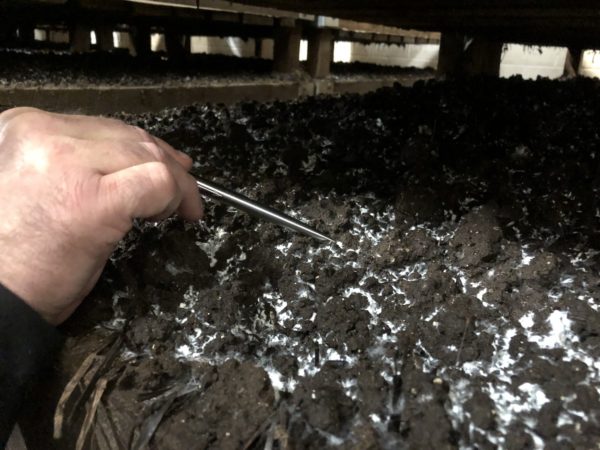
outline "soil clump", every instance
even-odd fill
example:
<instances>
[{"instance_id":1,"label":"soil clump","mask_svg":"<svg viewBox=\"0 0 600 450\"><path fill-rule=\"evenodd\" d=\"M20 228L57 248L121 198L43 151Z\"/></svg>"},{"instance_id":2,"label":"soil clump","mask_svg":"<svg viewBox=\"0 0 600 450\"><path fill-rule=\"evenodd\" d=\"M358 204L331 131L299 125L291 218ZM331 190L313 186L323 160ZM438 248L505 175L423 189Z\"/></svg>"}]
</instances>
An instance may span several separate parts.
<instances>
[{"instance_id":1,"label":"soil clump","mask_svg":"<svg viewBox=\"0 0 600 450\"><path fill-rule=\"evenodd\" d=\"M598 275L600 215L600 160L597 129L600 120L599 83L588 79L566 82L481 79L464 82L423 82L410 89L398 86L362 96L321 97L290 103L191 106L154 115L120 117L165 139L195 158L194 173L303 218L338 242L326 246L207 200L205 222L187 225L174 218L159 224L139 223L117 250L94 292L63 330L68 336L60 375L48 391L58 395L88 353L97 351L100 359L108 357L107 339L117 342L118 352L100 371L107 382L88 443L111 435L122 442L143 442L150 448L254 448L305 449L594 447L600 439L600 279ZM57 447L70 448L81 429L81 420L72 419Z\"/></svg>"}]
</instances>

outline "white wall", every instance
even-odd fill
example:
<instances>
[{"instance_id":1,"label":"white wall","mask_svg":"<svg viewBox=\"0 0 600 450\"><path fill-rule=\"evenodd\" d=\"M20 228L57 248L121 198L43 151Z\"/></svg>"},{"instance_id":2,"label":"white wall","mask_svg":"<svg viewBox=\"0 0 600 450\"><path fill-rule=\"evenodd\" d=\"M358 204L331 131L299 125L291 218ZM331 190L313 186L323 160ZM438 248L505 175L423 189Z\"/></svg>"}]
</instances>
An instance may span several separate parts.
<instances>
[{"instance_id":1,"label":"white wall","mask_svg":"<svg viewBox=\"0 0 600 450\"><path fill-rule=\"evenodd\" d=\"M217 37L192 36L191 41L191 53L220 54L241 57L255 57L255 39L244 40L240 38L232 37L221 38ZM272 39L262 39L262 57L266 59L272 59L274 43Z\"/></svg>"},{"instance_id":2,"label":"white wall","mask_svg":"<svg viewBox=\"0 0 600 450\"><path fill-rule=\"evenodd\" d=\"M299 59L301 61L305 61L307 60L308 50L308 41L306 40L301 40L300 44Z\"/></svg>"},{"instance_id":3,"label":"white wall","mask_svg":"<svg viewBox=\"0 0 600 450\"><path fill-rule=\"evenodd\" d=\"M363 44L344 41L336 41L334 47L334 62L365 62L383 65L396 65L405 67L428 68L436 69L439 49L438 44L407 44L403 46L382 44ZM562 77L567 50L563 47L531 47L513 44L507 44L503 50L500 71L500 77L520 75L526 78L535 78L539 76L554 78ZM244 40L232 37L222 38L214 37L192 36L191 41L191 53L221 54L242 57L253 57L255 53L255 43L253 39ZM583 75L600 77L600 51L586 51L583 55L580 70ZM262 39L262 57L269 59L273 59L273 39ZM114 32L116 47L127 47L131 44L126 33ZM162 34L152 34L152 51L164 50L164 38ZM299 60L306 60L307 52L307 41L301 40Z\"/></svg>"},{"instance_id":4,"label":"white wall","mask_svg":"<svg viewBox=\"0 0 600 450\"><path fill-rule=\"evenodd\" d=\"M567 49L563 47L531 47L514 44L507 44L503 52L501 61L500 72L500 77L509 77L515 75L520 75L524 78L529 79L534 79L539 76L551 78L558 78L563 75Z\"/></svg>"},{"instance_id":5,"label":"white wall","mask_svg":"<svg viewBox=\"0 0 600 450\"><path fill-rule=\"evenodd\" d=\"M50 42L61 43L68 43L69 41L69 33L68 31L56 30L51 30L50 29L48 38Z\"/></svg>"},{"instance_id":6,"label":"white wall","mask_svg":"<svg viewBox=\"0 0 600 450\"><path fill-rule=\"evenodd\" d=\"M592 77L596 77L600 78L600 51L594 50L588 50L583 53L579 70L581 75Z\"/></svg>"},{"instance_id":7,"label":"white wall","mask_svg":"<svg viewBox=\"0 0 600 450\"><path fill-rule=\"evenodd\" d=\"M383 65L393 65L412 66L422 68L430 67L434 69L437 65L438 45L420 45L408 44L404 46L379 44L371 44L367 45L342 41L337 41L334 47L334 62L350 62L355 61L370 62ZM250 57L254 56L255 44L253 38L246 41L238 38L225 38L193 36L191 42L192 53L221 54L235 56ZM263 58L273 59L273 39L263 39L262 44ZM307 59L307 49L308 45L306 40L301 40L299 58L302 62ZM162 49L162 45L158 41L154 42L155 36L153 34L153 50Z\"/></svg>"},{"instance_id":8,"label":"white wall","mask_svg":"<svg viewBox=\"0 0 600 450\"><path fill-rule=\"evenodd\" d=\"M115 48L126 48L133 52L134 47L131 36L128 32L117 31L113 31L112 36L113 34L113 44Z\"/></svg>"},{"instance_id":9,"label":"white wall","mask_svg":"<svg viewBox=\"0 0 600 450\"><path fill-rule=\"evenodd\" d=\"M48 38L48 34L47 30L41 29L36 29L38 28L34 29L34 40L39 41L46 41Z\"/></svg>"},{"instance_id":10,"label":"white wall","mask_svg":"<svg viewBox=\"0 0 600 450\"><path fill-rule=\"evenodd\" d=\"M435 44L407 44L403 46L382 44L371 44L367 45L356 43L341 41L335 43L334 54L334 62L351 62L355 61L366 62L383 65L397 65L406 67L429 68L437 68L439 45ZM541 54L539 51L540 47L528 47L520 45L508 44L503 51L499 76L508 77L519 74L525 78L535 78L539 76L554 78L562 76L567 49L558 47L541 47ZM600 52L595 59L600 70Z\"/></svg>"},{"instance_id":11,"label":"white wall","mask_svg":"<svg viewBox=\"0 0 600 450\"><path fill-rule=\"evenodd\" d=\"M437 63L439 46L436 44L407 44L403 46L383 44L363 44L344 41L337 41L334 47L334 62L355 62L353 61L372 63L382 65L398 65L407 67L428 68L437 68Z\"/></svg>"},{"instance_id":12,"label":"white wall","mask_svg":"<svg viewBox=\"0 0 600 450\"><path fill-rule=\"evenodd\" d=\"M157 52L158 51L166 51L166 48L164 34L160 33L151 33L150 37L151 41L151 51Z\"/></svg>"}]
</instances>

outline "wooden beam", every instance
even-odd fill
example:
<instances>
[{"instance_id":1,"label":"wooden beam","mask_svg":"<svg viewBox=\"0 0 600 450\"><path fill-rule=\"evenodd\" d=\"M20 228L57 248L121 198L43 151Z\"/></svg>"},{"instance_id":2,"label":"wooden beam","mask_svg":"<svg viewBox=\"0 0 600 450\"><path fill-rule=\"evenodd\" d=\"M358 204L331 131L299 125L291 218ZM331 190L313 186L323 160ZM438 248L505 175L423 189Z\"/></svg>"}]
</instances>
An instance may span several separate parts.
<instances>
[{"instance_id":1,"label":"wooden beam","mask_svg":"<svg viewBox=\"0 0 600 450\"><path fill-rule=\"evenodd\" d=\"M580 71L581 62L583 54L583 50L579 48L572 48L572 47L568 49L566 56L563 76L570 78L578 76Z\"/></svg>"},{"instance_id":2,"label":"wooden beam","mask_svg":"<svg viewBox=\"0 0 600 450\"><path fill-rule=\"evenodd\" d=\"M255 41L254 57L257 58L263 58L263 40L260 38L255 38L254 43Z\"/></svg>"},{"instance_id":3,"label":"wooden beam","mask_svg":"<svg viewBox=\"0 0 600 450\"><path fill-rule=\"evenodd\" d=\"M106 24L101 24L95 28L97 44L98 49L102 51L110 51L114 48L113 35L113 30L111 26Z\"/></svg>"},{"instance_id":4,"label":"wooden beam","mask_svg":"<svg viewBox=\"0 0 600 450\"><path fill-rule=\"evenodd\" d=\"M18 37L20 42L25 45L30 45L34 43L35 39L34 30L35 28L32 22L21 22L18 27Z\"/></svg>"},{"instance_id":5,"label":"wooden beam","mask_svg":"<svg viewBox=\"0 0 600 450\"><path fill-rule=\"evenodd\" d=\"M447 32L441 35L440 47L439 51L437 72L439 76L452 77L459 76L462 71L463 59L463 54L465 46L465 36L459 33Z\"/></svg>"},{"instance_id":6,"label":"wooden beam","mask_svg":"<svg viewBox=\"0 0 600 450\"><path fill-rule=\"evenodd\" d=\"M466 58L464 68L465 75L478 75L499 76L500 67L503 44L502 42L477 37L469 41L466 51Z\"/></svg>"},{"instance_id":7,"label":"wooden beam","mask_svg":"<svg viewBox=\"0 0 600 450\"><path fill-rule=\"evenodd\" d=\"M299 2L295 0L237 0L241 3L283 9L383 25L426 31L459 32L467 35L484 36L491 40L520 43L556 45L587 45L591 47L600 46L600 9L596 0L510 0L487 2L479 0L373 0L366 2L362 0L306 0Z\"/></svg>"},{"instance_id":8,"label":"wooden beam","mask_svg":"<svg viewBox=\"0 0 600 450\"><path fill-rule=\"evenodd\" d=\"M309 74L315 78L320 78L328 76L330 73L330 68L332 60L333 40L333 32L329 29L318 28L310 30L309 34L308 45L307 66Z\"/></svg>"},{"instance_id":9,"label":"wooden beam","mask_svg":"<svg viewBox=\"0 0 600 450\"><path fill-rule=\"evenodd\" d=\"M240 3L227 0L124 0L125 2L146 4L163 5L178 7L220 11L226 11L238 13L251 14L258 16L264 16L280 18L285 17L295 19L314 20L314 16L290 10L283 10L271 8L267 8Z\"/></svg>"},{"instance_id":10,"label":"wooden beam","mask_svg":"<svg viewBox=\"0 0 600 450\"><path fill-rule=\"evenodd\" d=\"M498 76L499 73L503 43L480 37L470 38L459 33L443 33L440 45L440 49L438 61L438 75L448 77L457 77L465 75L483 75Z\"/></svg>"},{"instance_id":11,"label":"wooden beam","mask_svg":"<svg viewBox=\"0 0 600 450\"><path fill-rule=\"evenodd\" d=\"M167 52L169 59L176 60L183 60L186 55L186 39L190 39L186 36L173 29L165 30L165 43Z\"/></svg>"},{"instance_id":12,"label":"wooden beam","mask_svg":"<svg viewBox=\"0 0 600 450\"><path fill-rule=\"evenodd\" d=\"M90 26L84 23L79 22L71 27L70 32L70 48L73 53L80 53L89 52L91 48L90 34L91 28Z\"/></svg>"},{"instance_id":13,"label":"wooden beam","mask_svg":"<svg viewBox=\"0 0 600 450\"><path fill-rule=\"evenodd\" d=\"M299 53L301 37L301 30L299 26L291 27L279 26L275 28L274 39L274 58L273 71L284 73L289 73L299 69Z\"/></svg>"},{"instance_id":14,"label":"wooden beam","mask_svg":"<svg viewBox=\"0 0 600 450\"><path fill-rule=\"evenodd\" d=\"M148 57L151 53L151 41L150 28L148 25L139 23L134 26L131 31L131 35L136 55L142 57Z\"/></svg>"},{"instance_id":15,"label":"wooden beam","mask_svg":"<svg viewBox=\"0 0 600 450\"><path fill-rule=\"evenodd\" d=\"M415 30L410 30L394 27L376 24L372 23L368 23L350 20L339 19L337 22L338 28L357 32L382 34L386 35L429 39L439 41L440 37L440 33L436 32L427 32Z\"/></svg>"}]
</instances>

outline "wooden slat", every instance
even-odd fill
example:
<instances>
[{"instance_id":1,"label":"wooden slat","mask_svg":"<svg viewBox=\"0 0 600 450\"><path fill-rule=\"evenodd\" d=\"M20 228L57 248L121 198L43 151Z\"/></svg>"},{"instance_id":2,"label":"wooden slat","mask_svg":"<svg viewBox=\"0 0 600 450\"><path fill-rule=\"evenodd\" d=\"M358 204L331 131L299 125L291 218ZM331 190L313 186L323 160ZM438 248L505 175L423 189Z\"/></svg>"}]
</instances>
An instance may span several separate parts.
<instances>
[{"instance_id":1,"label":"wooden slat","mask_svg":"<svg viewBox=\"0 0 600 450\"><path fill-rule=\"evenodd\" d=\"M258 7L251 5L221 0L130 0L123 0L129 3L138 3L177 7L181 7L221 11L240 12L262 16L278 17L284 17L307 20L314 20L314 16L309 14L305 14L291 10L281 10L273 8Z\"/></svg>"},{"instance_id":2,"label":"wooden slat","mask_svg":"<svg viewBox=\"0 0 600 450\"><path fill-rule=\"evenodd\" d=\"M275 8L293 10L363 22L428 31L455 31L475 35L483 35L510 42L561 44L578 43L584 45L600 45L600 9L597 0L490 0L485 2L480 0L343 0L304 0L300 2L295 0L238 0L239 3L266 6Z\"/></svg>"}]
</instances>

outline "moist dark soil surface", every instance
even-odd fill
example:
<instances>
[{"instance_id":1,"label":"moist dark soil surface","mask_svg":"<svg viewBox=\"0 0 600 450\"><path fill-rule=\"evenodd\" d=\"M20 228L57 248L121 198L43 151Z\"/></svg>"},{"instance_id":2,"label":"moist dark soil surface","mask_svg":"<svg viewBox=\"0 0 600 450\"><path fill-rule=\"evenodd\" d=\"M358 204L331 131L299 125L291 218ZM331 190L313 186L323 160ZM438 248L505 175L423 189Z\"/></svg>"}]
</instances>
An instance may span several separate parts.
<instances>
[{"instance_id":1,"label":"moist dark soil surface","mask_svg":"<svg viewBox=\"0 0 600 450\"><path fill-rule=\"evenodd\" d=\"M183 61L169 61L164 53L158 53L146 58L134 58L124 51L77 54L45 50L16 50L0 49L0 87L71 87L75 86L82 87L91 85L132 86L156 85L167 86L187 86L228 81L246 81L260 79L288 80L302 78L302 72L285 75L272 73L272 60L255 58L242 58L231 56L199 54L190 55ZM433 74L432 70L397 67L354 62L354 63L332 63L332 78L338 79L375 76L428 76Z\"/></svg>"},{"instance_id":2,"label":"moist dark soil surface","mask_svg":"<svg viewBox=\"0 0 600 450\"><path fill-rule=\"evenodd\" d=\"M89 353L98 352L82 386L89 385L78 404L68 403L60 448L74 448L87 408L94 411L86 448L210 449L298 449L595 448L600 440L600 137L600 85L592 80L528 82L516 79L418 83L412 88L393 87L362 96L318 97L292 103L192 106L152 115L120 117L169 141L195 158L194 172L303 219L337 241L326 245L206 200L206 221L189 225L174 218L159 224L139 223L115 253L96 289L64 329L68 337L57 379L48 391L59 395Z\"/></svg>"}]
</instances>

